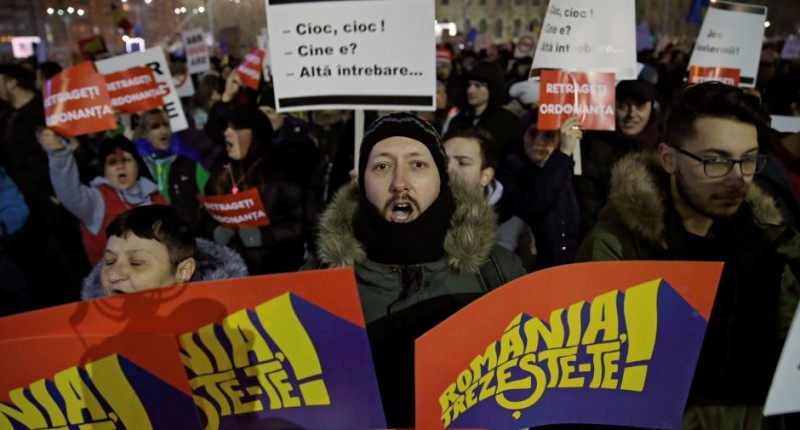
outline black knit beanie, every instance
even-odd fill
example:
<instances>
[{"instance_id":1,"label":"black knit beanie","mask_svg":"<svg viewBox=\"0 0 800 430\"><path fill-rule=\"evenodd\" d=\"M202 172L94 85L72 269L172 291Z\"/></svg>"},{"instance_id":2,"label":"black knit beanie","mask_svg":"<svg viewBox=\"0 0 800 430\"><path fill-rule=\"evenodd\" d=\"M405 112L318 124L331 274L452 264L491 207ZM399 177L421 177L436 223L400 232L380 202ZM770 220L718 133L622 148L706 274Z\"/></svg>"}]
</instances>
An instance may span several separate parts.
<instances>
[{"instance_id":1,"label":"black knit beanie","mask_svg":"<svg viewBox=\"0 0 800 430\"><path fill-rule=\"evenodd\" d=\"M358 177L360 188L364 194L364 175L371 150L378 142L391 137L406 137L420 142L428 148L438 169L442 189L448 188L447 157L440 136L430 124L413 114L397 112L382 117L373 122L367 130L361 144L359 156Z\"/></svg>"}]
</instances>

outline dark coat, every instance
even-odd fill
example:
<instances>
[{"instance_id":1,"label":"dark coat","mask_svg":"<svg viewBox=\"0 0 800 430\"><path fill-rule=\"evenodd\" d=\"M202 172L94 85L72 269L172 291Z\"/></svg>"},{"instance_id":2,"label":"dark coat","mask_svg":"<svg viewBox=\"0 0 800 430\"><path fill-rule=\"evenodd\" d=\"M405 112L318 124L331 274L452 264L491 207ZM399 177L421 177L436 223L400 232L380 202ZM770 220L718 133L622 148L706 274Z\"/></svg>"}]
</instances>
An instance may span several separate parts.
<instances>
[{"instance_id":1,"label":"dark coat","mask_svg":"<svg viewBox=\"0 0 800 430\"><path fill-rule=\"evenodd\" d=\"M796 278L789 269L800 260L800 235L783 225L781 216L772 199L753 184L739 212L729 219L714 221L715 239L700 238L686 232L674 207L669 189L669 178L655 159L639 154L624 158L614 167L609 205L601 212L599 221L580 247L578 261L625 260L687 260L724 261L725 265L708 325L689 398L689 405L764 404L782 346L797 304L800 287Z\"/></svg>"},{"instance_id":2,"label":"dark coat","mask_svg":"<svg viewBox=\"0 0 800 430\"><path fill-rule=\"evenodd\" d=\"M504 199L509 199L516 215L528 224L536 242L537 252L537 269L574 262L579 242L579 207L572 183L574 160L560 151L556 149L542 167L537 166L525 155L518 152L511 153L506 157L498 170L498 180L504 184Z\"/></svg>"}]
</instances>

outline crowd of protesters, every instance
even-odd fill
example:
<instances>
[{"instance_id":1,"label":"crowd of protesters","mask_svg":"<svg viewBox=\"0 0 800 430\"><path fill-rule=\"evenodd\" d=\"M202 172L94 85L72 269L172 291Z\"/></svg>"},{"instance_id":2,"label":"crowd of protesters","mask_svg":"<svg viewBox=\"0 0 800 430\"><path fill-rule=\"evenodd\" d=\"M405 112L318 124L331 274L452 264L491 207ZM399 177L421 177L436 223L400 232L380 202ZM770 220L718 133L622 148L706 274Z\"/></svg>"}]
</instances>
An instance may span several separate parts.
<instances>
[{"instance_id":1,"label":"crowd of protesters","mask_svg":"<svg viewBox=\"0 0 800 430\"><path fill-rule=\"evenodd\" d=\"M272 83L263 79L257 91L243 87L232 61L197 77L195 96L183 100L191 128L174 133L165 112L156 110L120 119L115 130L67 139L44 129L41 83L61 70L57 63L0 64L0 316L79 300L82 281L102 261L106 228L116 216L130 208L154 204L178 206L189 221L195 237L234 249L242 258L250 275L298 271L316 255L319 219L341 188L353 187L355 119L352 111L326 110L288 115L276 112ZM616 86L616 128L612 131L581 130L580 120L573 116L558 130L540 130L537 126L538 85L527 77L532 58L513 58L511 50L500 48L478 53L442 45L437 60L436 111L417 113L442 137L451 180L463 182L471 192L482 194L497 216L495 243L516 254L528 272L595 257L612 247L598 239L597 226L608 227L609 215L636 217L636 203L627 202L629 214L618 215L621 184L613 182L619 162L663 156L663 120L668 107L685 92L688 50L670 45L658 52L642 52L639 59L644 65L637 80L621 81ZM800 217L800 133L783 133L769 128L770 115L800 116L800 62L778 59L779 47L765 44L756 88L746 91L755 101L751 119L758 132L758 154L768 155L764 164L745 172L744 159L733 160L774 203L787 232L796 232ZM267 226L234 229L217 223L200 205L195 197L231 194L255 188L271 221ZM576 146L580 145L581 175L574 174ZM386 113L366 111L366 126Z\"/></svg>"}]
</instances>

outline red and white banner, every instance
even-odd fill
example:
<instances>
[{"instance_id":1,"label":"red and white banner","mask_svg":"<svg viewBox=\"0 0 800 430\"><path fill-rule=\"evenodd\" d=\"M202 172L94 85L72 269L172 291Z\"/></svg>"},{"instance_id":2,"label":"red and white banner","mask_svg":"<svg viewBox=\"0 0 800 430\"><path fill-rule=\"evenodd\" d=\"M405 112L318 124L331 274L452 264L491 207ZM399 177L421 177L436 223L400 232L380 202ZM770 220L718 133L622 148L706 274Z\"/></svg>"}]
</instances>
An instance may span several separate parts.
<instances>
[{"instance_id":1,"label":"red and white banner","mask_svg":"<svg viewBox=\"0 0 800 430\"><path fill-rule=\"evenodd\" d=\"M234 228L261 227L269 225L270 221L266 212L259 194L257 188L253 188L234 194L211 196L198 196L198 199L203 207L216 221L225 226Z\"/></svg>"},{"instance_id":2,"label":"red and white banner","mask_svg":"<svg viewBox=\"0 0 800 430\"><path fill-rule=\"evenodd\" d=\"M555 130L559 129L564 120L572 116L578 116L581 120L581 129L588 130L615 130L615 74L607 72L571 72L547 70L543 70L541 74L540 89L540 104L538 110L538 129L543 130Z\"/></svg>"},{"instance_id":3,"label":"red and white banner","mask_svg":"<svg viewBox=\"0 0 800 430\"><path fill-rule=\"evenodd\" d=\"M690 66L689 83L702 83L708 81L718 81L731 86L738 86L740 78L740 70L735 68L712 67Z\"/></svg>"},{"instance_id":4,"label":"red and white banner","mask_svg":"<svg viewBox=\"0 0 800 430\"><path fill-rule=\"evenodd\" d=\"M265 56L265 52L258 48L252 48L237 69L241 79L242 84L257 91L262 71L262 65Z\"/></svg>"},{"instance_id":5,"label":"red and white banner","mask_svg":"<svg viewBox=\"0 0 800 430\"><path fill-rule=\"evenodd\" d=\"M108 90L112 106L124 113L136 113L158 108L164 105L163 97L169 93L169 88L158 84L151 69L146 66L141 66L105 75Z\"/></svg>"},{"instance_id":6,"label":"red and white banner","mask_svg":"<svg viewBox=\"0 0 800 430\"><path fill-rule=\"evenodd\" d=\"M76 66L64 70L48 81L43 89L43 95L46 126L57 133L68 137L112 129L117 126L109 95L106 86L106 82L103 75L97 73L92 62L84 62Z\"/></svg>"}]
</instances>

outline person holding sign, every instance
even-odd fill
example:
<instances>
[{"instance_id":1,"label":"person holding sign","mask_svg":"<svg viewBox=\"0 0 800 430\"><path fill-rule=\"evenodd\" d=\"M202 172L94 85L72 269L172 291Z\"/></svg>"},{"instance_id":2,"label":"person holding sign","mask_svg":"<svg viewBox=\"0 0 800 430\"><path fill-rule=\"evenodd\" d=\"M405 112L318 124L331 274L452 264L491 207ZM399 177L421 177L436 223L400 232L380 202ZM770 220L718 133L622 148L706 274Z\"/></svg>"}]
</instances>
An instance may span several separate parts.
<instances>
[{"instance_id":1,"label":"person holding sign","mask_svg":"<svg viewBox=\"0 0 800 430\"><path fill-rule=\"evenodd\" d=\"M89 187L80 183L77 164L72 153L72 146L61 137L51 130L43 130L39 135L40 143L48 154L50 178L57 197L65 207L81 221L81 229L85 251L92 264L98 262L102 256L106 241L103 231L116 216L126 210L136 206L167 203L154 182L140 174L146 169L133 144L122 136L107 139L101 146L100 159L104 167L104 175L96 177Z\"/></svg>"},{"instance_id":2,"label":"person holding sign","mask_svg":"<svg viewBox=\"0 0 800 430\"><path fill-rule=\"evenodd\" d=\"M655 109L656 92L652 85L645 81L619 81L616 87L616 131L588 131L581 143L582 174L574 178L574 185L581 211L580 234L583 238L596 222L601 209L605 206L608 198L612 166L626 155L635 152L655 149L658 141L657 113Z\"/></svg>"},{"instance_id":3,"label":"person holding sign","mask_svg":"<svg viewBox=\"0 0 800 430\"><path fill-rule=\"evenodd\" d=\"M361 144L357 181L340 190L321 217L318 241L318 258L308 263L305 268L323 268L354 267L388 427L412 427L414 423L414 340L439 322L488 291L525 274L518 257L494 243L495 216L481 193L468 189L459 181L449 181L446 155L439 136L430 124L412 114L394 113L377 119L367 130Z\"/></svg>"},{"instance_id":4,"label":"person holding sign","mask_svg":"<svg viewBox=\"0 0 800 430\"><path fill-rule=\"evenodd\" d=\"M529 125L525 129L522 148L509 154L504 160L503 167L498 173L516 214L529 225L536 241L537 255L535 270L574 262L578 247L579 210L578 203L572 183L574 164L572 157L573 152L582 135L580 119L574 116L565 120L558 131L538 130L535 113L526 115L522 120Z\"/></svg>"},{"instance_id":5,"label":"person holding sign","mask_svg":"<svg viewBox=\"0 0 800 430\"><path fill-rule=\"evenodd\" d=\"M759 100L738 88L713 82L694 85L684 90L666 117L663 142L658 147L657 158L636 154L626 157L614 167L609 205L601 212L599 221L579 250L578 261L625 260L663 260L724 261L725 265L693 380L684 417L684 429L744 429L785 428L762 418L762 410L786 333L798 302L800 264L800 235L785 226L772 198L753 183L753 177L766 165L766 156L759 152L757 129L766 125L759 113Z\"/></svg>"},{"instance_id":6,"label":"person holding sign","mask_svg":"<svg viewBox=\"0 0 800 430\"><path fill-rule=\"evenodd\" d=\"M273 164L281 161L275 159L269 143L273 135L272 126L264 114L255 107L249 105L233 106L227 116L229 125L225 131L226 146L229 162L213 173L206 188L206 196L227 196L227 202L214 207L204 202L207 211L210 215L212 210L230 208L246 209L251 208L256 210L235 213L227 217L217 217L213 231L213 240L219 244L230 246L242 255L251 274L279 273L296 271L304 261L302 190L295 184L282 180L279 169ZM252 196L244 194L252 190Z\"/></svg>"},{"instance_id":7,"label":"person holding sign","mask_svg":"<svg viewBox=\"0 0 800 430\"><path fill-rule=\"evenodd\" d=\"M108 239L102 259L84 281L81 296L84 300L171 286L180 283L237 278L249 275L241 257L230 249L201 238L195 239L191 222L180 209L166 205L153 205L134 208L120 214L106 227L105 234Z\"/></svg>"}]
</instances>

